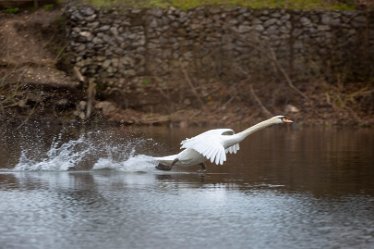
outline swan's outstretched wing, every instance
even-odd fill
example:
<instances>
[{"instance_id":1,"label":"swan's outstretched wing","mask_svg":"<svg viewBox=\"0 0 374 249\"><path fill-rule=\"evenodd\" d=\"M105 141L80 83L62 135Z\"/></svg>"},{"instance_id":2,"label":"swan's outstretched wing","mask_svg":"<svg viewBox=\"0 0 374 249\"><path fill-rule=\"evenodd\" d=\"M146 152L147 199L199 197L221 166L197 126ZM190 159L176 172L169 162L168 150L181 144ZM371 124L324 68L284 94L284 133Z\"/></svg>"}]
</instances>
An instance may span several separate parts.
<instances>
[{"instance_id":1,"label":"swan's outstretched wing","mask_svg":"<svg viewBox=\"0 0 374 249\"><path fill-rule=\"evenodd\" d=\"M239 144L237 144L239 143L235 144L230 147L229 147L226 149L225 150L226 153L236 154L237 152L240 148Z\"/></svg>"},{"instance_id":2,"label":"swan's outstretched wing","mask_svg":"<svg viewBox=\"0 0 374 249\"><path fill-rule=\"evenodd\" d=\"M200 153L213 163L220 165L226 160L226 153L221 136L224 135L230 135L234 134L234 131L230 129L217 129L213 130L209 130L192 138L183 140L181 143L181 148L190 148L195 150ZM231 147L227 149L230 151L234 151Z\"/></svg>"}]
</instances>

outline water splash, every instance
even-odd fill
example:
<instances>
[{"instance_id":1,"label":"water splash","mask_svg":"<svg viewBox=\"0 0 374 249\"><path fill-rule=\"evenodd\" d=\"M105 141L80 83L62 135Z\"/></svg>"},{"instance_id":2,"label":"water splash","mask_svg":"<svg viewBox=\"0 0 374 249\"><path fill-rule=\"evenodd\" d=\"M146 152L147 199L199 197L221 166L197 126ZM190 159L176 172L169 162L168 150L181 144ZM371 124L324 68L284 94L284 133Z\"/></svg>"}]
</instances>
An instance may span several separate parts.
<instances>
[{"instance_id":1,"label":"water splash","mask_svg":"<svg viewBox=\"0 0 374 249\"><path fill-rule=\"evenodd\" d=\"M55 171L80 170L103 170L103 169L124 171L129 172L148 171L152 171L156 165L156 161L152 157L141 154L137 154L137 148L140 147L149 140L139 139L130 139L124 142L117 144L110 143L112 137L108 136L106 140L95 141L92 137L82 135L77 139L72 139L66 142L62 142L61 134L56 138L54 138L49 149L38 159L33 159L30 150L22 150L20 157L13 171Z\"/></svg>"},{"instance_id":2,"label":"water splash","mask_svg":"<svg viewBox=\"0 0 374 249\"><path fill-rule=\"evenodd\" d=\"M67 142L60 145L61 135L58 139L54 139L49 150L46 152L46 157L40 161L33 160L28 158L25 151L22 151L18 164L15 166L14 170L21 171L37 171L41 170L58 171L65 171L74 168L76 164L82 161L85 156L89 153L90 149L90 144L85 140L84 136L82 136L76 140L71 140Z\"/></svg>"},{"instance_id":3,"label":"water splash","mask_svg":"<svg viewBox=\"0 0 374 249\"><path fill-rule=\"evenodd\" d=\"M100 158L94 165L92 169L95 170L101 170L106 169L117 170L127 172L145 172L154 171L157 164L157 162L150 156L139 154L141 155L130 156L127 160L120 162L113 161L111 158Z\"/></svg>"}]
</instances>

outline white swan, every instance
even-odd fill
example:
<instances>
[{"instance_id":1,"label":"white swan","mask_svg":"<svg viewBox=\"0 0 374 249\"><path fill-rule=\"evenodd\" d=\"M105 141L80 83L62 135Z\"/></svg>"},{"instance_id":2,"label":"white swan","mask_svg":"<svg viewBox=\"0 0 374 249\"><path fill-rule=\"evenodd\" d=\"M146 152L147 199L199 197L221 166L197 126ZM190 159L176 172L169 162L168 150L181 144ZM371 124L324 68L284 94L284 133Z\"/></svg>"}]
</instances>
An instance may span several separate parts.
<instances>
[{"instance_id":1,"label":"white swan","mask_svg":"<svg viewBox=\"0 0 374 249\"><path fill-rule=\"evenodd\" d=\"M153 158L159 163L155 168L162 170L170 170L174 166L184 166L201 165L202 169L206 169L204 162L208 160L217 165L222 165L226 160L226 153L231 153L235 154L239 149L239 143L251 134L259 130L274 124L289 123L294 122L281 115L278 115L259 123L236 134L232 129L215 129L204 132L192 138L183 140L181 143L181 149L185 149L178 154L167 156Z\"/></svg>"}]
</instances>

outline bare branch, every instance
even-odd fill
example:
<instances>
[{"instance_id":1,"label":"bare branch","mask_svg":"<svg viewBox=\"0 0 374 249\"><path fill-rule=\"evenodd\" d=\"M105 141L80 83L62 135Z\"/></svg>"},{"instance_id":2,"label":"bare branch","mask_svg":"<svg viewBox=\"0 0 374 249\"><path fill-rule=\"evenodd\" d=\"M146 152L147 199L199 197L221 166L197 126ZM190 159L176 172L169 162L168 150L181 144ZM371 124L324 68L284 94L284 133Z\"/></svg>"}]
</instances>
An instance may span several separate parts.
<instances>
[{"instance_id":1,"label":"bare branch","mask_svg":"<svg viewBox=\"0 0 374 249\"><path fill-rule=\"evenodd\" d=\"M37 106L37 103L28 114L28 115L24 121L18 126L17 127L16 129L18 130L19 129L27 123L36 110Z\"/></svg>"},{"instance_id":2,"label":"bare branch","mask_svg":"<svg viewBox=\"0 0 374 249\"><path fill-rule=\"evenodd\" d=\"M270 46L269 49L271 57L270 58L276 67L281 73L285 79L289 87L292 89L304 98L309 101L310 101L309 97L299 90L293 83L293 82L286 71L283 67L279 62L274 51Z\"/></svg>"},{"instance_id":3,"label":"bare branch","mask_svg":"<svg viewBox=\"0 0 374 249\"><path fill-rule=\"evenodd\" d=\"M204 104L204 103L198 93L189 76L182 63L180 61L179 64L180 62L180 67L183 74L193 93L200 104L202 107Z\"/></svg>"},{"instance_id":4,"label":"bare branch","mask_svg":"<svg viewBox=\"0 0 374 249\"><path fill-rule=\"evenodd\" d=\"M250 92L252 96L255 101L259 106L260 107L262 112L267 116L270 117L274 115L263 105L263 104L254 91L252 84L250 86Z\"/></svg>"},{"instance_id":5,"label":"bare branch","mask_svg":"<svg viewBox=\"0 0 374 249\"><path fill-rule=\"evenodd\" d=\"M74 66L73 68L73 72L75 76L81 83L85 82L85 78L84 77L81 73L78 68Z\"/></svg>"},{"instance_id":6,"label":"bare branch","mask_svg":"<svg viewBox=\"0 0 374 249\"><path fill-rule=\"evenodd\" d=\"M95 103L96 87L96 83L92 80L90 80L88 84L87 92L87 107L86 112L85 119L88 119L91 115L93 107L94 101Z\"/></svg>"},{"instance_id":7,"label":"bare branch","mask_svg":"<svg viewBox=\"0 0 374 249\"><path fill-rule=\"evenodd\" d=\"M258 51L267 57L272 63L275 67L282 75L285 79L287 83L288 86L305 99L309 101L310 102L311 101L309 97L302 92L294 85L292 80L289 75L281 64L280 64L278 59L273 49L269 46L262 46L248 41L248 45L254 49Z\"/></svg>"}]
</instances>

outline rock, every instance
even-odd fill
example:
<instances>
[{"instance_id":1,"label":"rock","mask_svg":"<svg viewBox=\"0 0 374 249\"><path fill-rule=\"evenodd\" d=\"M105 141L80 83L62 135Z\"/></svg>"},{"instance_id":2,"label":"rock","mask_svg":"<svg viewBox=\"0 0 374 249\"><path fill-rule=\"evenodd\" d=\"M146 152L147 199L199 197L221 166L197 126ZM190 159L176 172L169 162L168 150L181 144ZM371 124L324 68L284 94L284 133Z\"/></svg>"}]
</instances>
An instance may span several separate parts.
<instances>
[{"instance_id":1,"label":"rock","mask_svg":"<svg viewBox=\"0 0 374 249\"><path fill-rule=\"evenodd\" d=\"M253 29L249 26L244 25L240 25L238 28L238 33L247 33L251 31Z\"/></svg>"},{"instance_id":2,"label":"rock","mask_svg":"<svg viewBox=\"0 0 374 249\"><path fill-rule=\"evenodd\" d=\"M269 26L266 31L269 36L277 36L277 35L279 32L279 27L275 25L271 25L273 26ZM271 39L273 37L270 37L270 41Z\"/></svg>"},{"instance_id":3,"label":"rock","mask_svg":"<svg viewBox=\"0 0 374 249\"><path fill-rule=\"evenodd\" d=\"M103 35L102 38L102 40L106 43L112 43L112 39L113 40L111 36L107 35Z\"/></svg>"},{"instance_id":4,"label":"rock","mask_svg":"<svg viewBox=\"0 0 374 249\"><path fill-rule=\"evenodd\" d=\"M179 23L185 23L188 19L188 17L185 12L181 12L178 19Z\"/></svg>"},{"instance_id":5,"label":"rock","mask_svg":"<svg viewBox=\"0 0 374 249\"><path fill-rule=\"evenodd\" d=\"M109 25L105 25L100 27L97 29L100 31L106 31L110 29L110 26Z\"/></svg>"},{"instance_id":6,"label":"rock","mask_svg":"<svg viewBox=\"0 0 374 249\"><path fill-rule=\"evenodd\" d=\"M163 11L160 9L152 9L147 12L156 17L162 17L163 15Z\"/></svg>"},{"instance_id":7,"label":"rock","mask_svg":"<svg viewBox=\"0 0 374 249\"><path fill-rule=\"evenodd\" d=\"M130 67L134 66L135 62L134 59L131 58L131 57L125 56L127 57L124 57L120 59L120 63L127 66L132 66Z\"/></svg>"},{"instance_id":8,"label":"rock","mask_svg":"<svg viewBox=\"0 0 374 249\"><path fill-rule=\"evenodd\" d=\"M26 99L22 99L18 101L17 104L18 107L24 108L28 107L27 102L27 100Z\"/></svg>"},{"instance_id":9,"label":"rock","mask_svg":"<svg viewBox=\"0 0 374 249\"><path fill-rule=\"evenodd\" d=\"M91 22L95 20L96 18L96 14L89 16L84 19L88 22Z\"/></svg>"},{"instance_id":10,"label":"rock","mask_svg":"<svg viewBox=\"0 0 374 249\"><path fill-rule=\"evenodd\" d=\"M119 63L119 59L117 58L113 58L111 62L111 63L114 67L118 67Z\"/></svg>"},{"instance_id":11,"label":"rock","mask_svg":"<svg viewBox=\"0 0 374 249\"><path fill-rule=\"evenodd\" d=\"M105 59L105 57L103 56L96 56L96 61L99 62L103 62Z\"/></svg>"},{"instance_id":12,"label":"rock","mask_svg":"<svg viewBox=\"0 0 374 249\"><path fill-rule=\"evenodd\" d=\"M92 22L86 25L91 29L95 29L99 26L99 22L97 21L93 22Z\"/></svg>"},{"instance_id":13,"label":"rock","mask_svg":"<svg viewBox=\"0 0 374 249\"><path fill-rule=\"evenodd\" d=\"M79 112L79 118L82 120L84 120L86 117L85 113L83 112Z\"/></svg>"},{"instance_id":14,"label":"rock","mask_svg":"<svg viewBox=\"0 0 374 249\"><path fill-rule=\"evenodd\" d=\"M116 111L117 111L117 107L112 102L106 101L98 101L97 103L96 101L95 107L96 109L101 110L104 115L107 115Z\"/></svg>"},{"instance_id":15,"label":"rock","mask_svg":"<svg viewBox=\"0 0 374 249\"><path fill-rule=\"evenodd\" d=\"M62 99L59 100L55 103L56 107L61 108L67 108L70 104L69 100L65 98L63 99Z\"/></svg>"},{"instance_id":16,"label":"rock","mask_svg":"<svg viewBox=\"0 0 374 249\"><path fill-rule=\"evenodd\" d=\"M330 52L336 54L337 58L347 58L340 53L349 45L353 51L364 28L368 21L363 12L317 11L261 10L250 10L246 8L230 8L203 7L184 11L171 8L165 9L130 9L121 11L113 10L97 10L91 7L81 6L67 9L69 48L74 55L72 60L87 76L106 82L110 76L114 86L122 92L126 86L131 91L127 84L119 85L119 79L137 78L144 73L157 77L180 71L180 61L191 67L191 74L196 72L197 77L219 68L217 73L226 72L229 79L230 74L236 74L235 69L244 66L248 74L258 71L266 63L253 44L264 45L259 50L268 46L273 49L282 65L288 65L292 59L296 74L300 72L306 75L325 64L323 60ZM372 44L370 29L368 44ZM197 66L191 66L194 59ZM232 61L234 66L228 66ZM310 61L313 66L307 65ZM264 72L265 75L273 72ZM294 49L291 53L290 48Z\"/></svg>"},{"instance_id":17,"label":"rock","mask_svg":"<svg viewBox=\"0 0 374 249\"><path fill-rule=\"evenodd\" d=\"M298 40L294 42L296 43L293 44L293 48L296 49L303 49L304 47L304 43L302 41Z\"/></svg>"},{"instance_id":18,"label":"rock","mask_svg":"<svg viewBox=\"0 0 374 249\"><path fill-rule=\"evenodd\" d=\"M277 23L277 19L273 18L271 18L269 19L264 22L264 26L267 27L268 27Z\"/></svg>"},{"instance_id":19,"label":"rock","mask_svg":"<svg viewBox=\"0 0 374 249\"><path fill-rule=\"evenodd\" d=\"M330 27L327 25L318 25L317 28L319 31L326 31L330 30Z\"/></svg>"},{"instance_id":20,"label":"rock","mask_svg":"<svg viewBox=\"0 0 374 249\"><path fill-rule=\"evenodd\" d=\"M323 15L322 13L321 20L321 24L328 25L330 24L331 18L329 14L328 13L324 13Z\"/></svg>"},{"instance_id":21,"label":"rock","mask_svg":"<svg viewBox=\"0 0 374 249\"><path fill-rule=\"evenodd\" d=\"M90 41L94 38L93 37L92 33L87 31L82 31L84 32L80 32L79 35L84 38L88 41Z\"/></svg>"},{"instance_id":22,"label":"rock","mask_svg":"<svg viewBox=\"0 0 374 249\"><path fill-rule=\"evenodd\" d=\"M353 27L357 28L362 27L364 27L368 21L366 17L364 16L356 16L356 17L352 19L352 23Z\"/></svg>"},{"instance_id":23,"label":"rock","mask_svg":"<svg viewBox=\"0 0 374 249\"><path fill-rule=\"evenodd\" d=\"M87 106L87 102L85 101L80 101L78 105L78 110L83 111L85 110Z\"/></svg>"},{"instance_id":24,"label":"rock","mask_svg":"<svg viewBox=\"0 0 374 249\"><path fill-rule=\"evenodd\" d=\"M254 25L254 29L257 31L263 31L264 30L264 26L259 24L258 25Z\"/></svg>"},{"instance_id":25,"label":"rock","mask_svg":"<svg viewBox=\"0 0 374 249\"><path fill-rule=\"evenodd\" d=\"M84 6L80 8L80 13L85 16L93 16L91 15L95 14L95 10L92 7L86 6Z\"/></svg>"},{"instance_id":26,"label":"rock","mask_svg":"<svg viewBox=\"0 0 374 249\"><path fill-rule=\"evenodd\" d=\"M118 31L116 27L112 27L111 26L110 31L114 36L118 36L119 32L118 34Z\"/></svg>"},{"instance_id":27,"label":"rock","mask_svg":"<svg viewBox=\"0 0 374 249\"><path fill-rule=\"evenodd\" d=\"M85 50L86 49L86 45L84 44L80 44L76 49L76 51L81 52Z\"/></svg>"},{"instance_id":28,"label":"rock","mask_svg":"<svg viewBox=\"0 0 374 249\"><path fill-rule=\"evenodd\" d=\"M295 28L292 33L293 38L294 37L298 37L302 34L303 30L299 28Z\"/></svg>"},{"instance_id":29,"label":"rock","mask_svg":"<svg viewBox=\"0 0 374 249\"><path fill-rule=\"evenodd\" d=\"M124 73L124 75L129 76L135 76L136 75L136 71L132 69L128 69L130 70L125 70Z\"/></svg>"},{"instance_id":30,"label":"rock","mask_svg":"<svg viewBox=\"0 0 374 249\"><path fill-rule=\"evenodd\" d=\"M238 24L239 23L238 20L235 19L231 19L231 21L230 19L228 23L230 26L234 26Z\"/></svg>"},{"instance_id":31,"label":"rock","mask_svg":"<svg viewBox=\"0 0 374 249\"><path fill-rule=\"evenodd\" d=\"M299 108L296 107L296 106L289 104L288 103L285 107L285 113L296 113L300 112Z\"/></svg>"},{"instance_id":32,"label":"rock","mask_svg":"<svg viewBox=\"0 0 374 249\"><path fill-rule=\"evenodd\" d=\"M113 50L115 54L119 55L123 55L124 53L123 49L121 48L114 48L114 50Z\"/></svg>"},{"instance_id":33,"label":"rock","mask_svg":"<svg viewBox=\"0 0 374 249\"><path fill-rule=\"evenodd\" d=\"M141 9L131 9L131 14L139 14L143 11Z\"/></svg>"},{"instance_id":34,"label":"rock","mask_svg":"<svg viewBox=\"0 0 374 249\"><path fill-rule=\"evenodd\" d=\"M84 19L84 18L78 11L74 11L70 16L70 19L73 21L79 21Z\"/></svg>"},{"instance_id":35,"label":"rock","mask_svg":"<svg viewBox=\"0 0 374 249\"><path fill-rule=\"evenodd\" d=\"M102 67L107 69L107 67L108 69L111 63L111 60L110 59L106 59L102 64Z\"/></svg>"},{"instance_id":36,"label":"rock","mask_svg":"<svg viewBox=\"0 0 374 249\"><path fill-rule=\"evenodd\" d=\"M149 42L147 45L148 49L152 49L151 50L159 48L159 43L157 42L158 43L154 42Z\"/></svg>"},{"instance_id":37,"label":"rock","mask_svg":"<svg viewBox=\"0 0 374 249\"><path fill-rule=\"evenodd\" d=\"M313 24L312 23L309 18L305 17L302 17L300 20L300 21L302 24L303 25L307 27L309 27Z\"/></svg>"}]
</instances>

